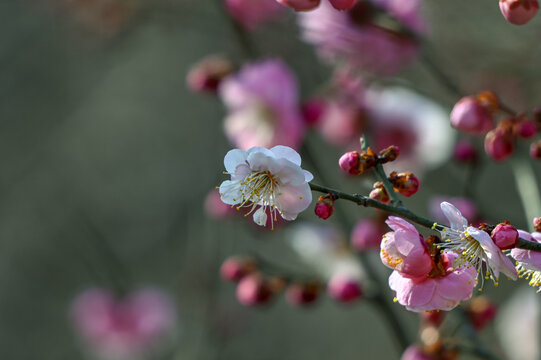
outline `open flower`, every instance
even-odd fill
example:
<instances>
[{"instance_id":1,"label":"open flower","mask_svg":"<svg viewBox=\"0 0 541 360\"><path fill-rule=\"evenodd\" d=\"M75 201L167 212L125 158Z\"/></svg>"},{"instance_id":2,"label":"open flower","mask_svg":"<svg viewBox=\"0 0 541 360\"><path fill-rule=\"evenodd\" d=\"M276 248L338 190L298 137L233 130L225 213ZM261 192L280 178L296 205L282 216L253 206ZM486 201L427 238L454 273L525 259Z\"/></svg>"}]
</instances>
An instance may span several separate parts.
<instances>
[{"instance_id":1,"label":"open flower","mask_svg":"<svg viewBox=\"0 0 541 360\"><path fill-rule=\"evenodd\" d=\"M415 278L407 277L395 270L389 278L389 287L396 292L396 300L407 309L414 312L438 310L443 310L448 311L459 305L460 302L471 298L473 290L476 284L477 273L472 267L454 267L452 263L456 261L457 255L448 251L447 253L439 255L440 260L428 276Z\"/></svg>"},{"instance_id":2,"label":"open flower","mask_svg":"<svg viewBox=\"0 0 541 360\"><path fill-rule=\"evenodd\" d=\"M541 292L541 252L540 252L516 248L511 250L511 255L517 262L516 268L520 278L524 278L529 281L530 286L538 288L537 293ZM541 233L537 232L530 234L522 230L518 230L519 237L523 239L535 242L541 242Z\"/></svg>"},{"instance_id":3,"label":"open flower","mask_svg":"<svg viewBox=\"0 0 541 360\"><path fill-rule=\"evenodd\" d=\"M301 159L299 154L294 150L288 147L279 145L269 149L258 147L254 147L246 151L238 149L230 150L224 158L226 173L231 175L231 180L224 181L219 188L221 199L225 204L236 205L238 209L245 207L251 208L247 215L253 213L254 222L261 226L266 225L268 213L271 217L271 223L277 220L277 212L286 220L294 220L300 212L304 211L312 201L312 195L308 182L314 178L311 173L301 168Z\"/></svg>"},{"instance_id":4,"label":"open flower","mask_svg":"<svg viewBox=\"0 0 541 360\"><path fill-rule=\"evenodd\" d=\"M443 213L450 223L450 229L446 228L440 232L443 242L440 246L447 251L451 251L461 255L455 260L455 266L458 267L465 265L475 268L480 274L484 263L486 268L484 279L491 279L497 287L499 278L499 272L503 273L513 280L517 280L517 272L511 261L495 244L489 234L482 230L468 225L468 221L465 219L457 208L448 202L442 202L440 206Z\"/></svg>"}]
</instances>

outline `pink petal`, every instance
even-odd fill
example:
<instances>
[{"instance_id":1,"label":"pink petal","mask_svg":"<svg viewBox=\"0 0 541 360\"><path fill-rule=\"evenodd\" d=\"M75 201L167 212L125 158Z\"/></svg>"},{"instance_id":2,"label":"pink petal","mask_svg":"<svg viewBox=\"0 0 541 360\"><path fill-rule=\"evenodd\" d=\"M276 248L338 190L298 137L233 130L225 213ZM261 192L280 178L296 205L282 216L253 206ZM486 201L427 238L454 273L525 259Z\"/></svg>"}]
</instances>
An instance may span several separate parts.
<instances>
[{"instance_id":1,"label":"pink petal","mask_svg":"<svg viewBox=\"0 0 541 360\"><path fill-rule=\"evenodd\" d=\"M300 212L304 211L310 204L312 200L312 195L310 187L306 182L304 184L297 186L290 185L281 187L281 188L277 203L282 216L286 220L294 220Z\"/></svg>"}]
</instances>

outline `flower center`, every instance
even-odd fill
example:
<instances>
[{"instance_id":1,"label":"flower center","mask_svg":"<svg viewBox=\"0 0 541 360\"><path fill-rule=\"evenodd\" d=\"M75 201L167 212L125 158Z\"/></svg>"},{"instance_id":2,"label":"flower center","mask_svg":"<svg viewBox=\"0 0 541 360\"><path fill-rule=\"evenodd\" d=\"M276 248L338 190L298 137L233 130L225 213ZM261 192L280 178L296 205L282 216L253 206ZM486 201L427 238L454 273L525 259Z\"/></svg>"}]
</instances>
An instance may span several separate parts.
<instances>
[{"instance_id":1,"label":"flower center","mask_svg":"<svg viewBox=\"0 0 541 360\"><path fill-rule=\"evenodd\" d=\"M540 288L537 291L538 293L541 292L541 273L540 271L536 271L529 269L526 268L519 263L517 261L517 265L516 267L519 277L519 278L529 280L529 286L536 287Z\"/></svg>"},{"instance_id":2,"label":"flower center","mask_svg":"<svg viewBox=\"0 0 541 360\"><path fill-rule=\"evenodd\" d=\"M280 194L278 181L275 176L268 171L253 171L240 183L241 187L240 191L242 199L242 202L238 205L237 210L243 207L251 207L250 211L244 215L248 216L260 206L265 213L270 209L271 223L277 220L277 205L279 201L278 196Z\"/></svg>"}]
</instances>

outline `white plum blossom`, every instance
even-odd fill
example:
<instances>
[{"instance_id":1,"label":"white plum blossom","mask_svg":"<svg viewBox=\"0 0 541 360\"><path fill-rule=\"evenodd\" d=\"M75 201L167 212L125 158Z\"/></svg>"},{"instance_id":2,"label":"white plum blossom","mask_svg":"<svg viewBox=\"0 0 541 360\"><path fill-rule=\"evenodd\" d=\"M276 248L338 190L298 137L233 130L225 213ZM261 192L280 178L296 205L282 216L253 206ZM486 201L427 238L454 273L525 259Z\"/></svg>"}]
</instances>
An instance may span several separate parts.
<instances>
[{"instance_id":1,"label":"white plum blossom","mask_svg":"<svg viewBox=\"0 0 541 360\"><path fill-rule=\"evenodd\" d=\"M478 273L481 273L484 263L486 267L486 272L482 278L482 284L484 279L491 279L497 287L498 284L500 271L515 281L518 277L517 272L510 259L495 244L488 233L472 226L468 226L468 222L457 208L448 202L442 202L440 206L443 213L450 223L450 228L444 228L440 232L443 243L439 245L445 251L454 252L460 256L455 260L455 268L467 264L476 269Z\"/></svg>"},{"instance_id":2,"label":"white plum blossom","mask_svg":"<svg viewBox=\"0 0 541 360\"><path fill-rule=\"evenodd\" d=\"M312 194L308 182L313 179L313 175L300 167L301 163L301 156L294 150L286 146L279 145L269 149L258 147L253 147L246 151L238 149L230 150L224 157L225 173L231 175L231 180L224 181L219 188L221 199L224 203L240 208L245 207L251 208L248 214L253 214L254 222L261 226L266 226L268 214L271 218L271 223L277 220L277 212L286 220L295 220L298 214L306 209L312 201Z\"/></svg>"}]
</instances>

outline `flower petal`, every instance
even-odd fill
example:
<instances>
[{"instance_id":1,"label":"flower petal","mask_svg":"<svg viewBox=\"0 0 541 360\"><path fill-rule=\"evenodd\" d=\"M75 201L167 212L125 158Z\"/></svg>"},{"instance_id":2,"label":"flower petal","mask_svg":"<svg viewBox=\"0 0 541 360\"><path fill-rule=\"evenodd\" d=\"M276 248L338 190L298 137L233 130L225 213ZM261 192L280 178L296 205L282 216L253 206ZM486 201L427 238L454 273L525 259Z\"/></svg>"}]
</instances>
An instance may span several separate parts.
<instances>
[{"instance_id":1,"label":"flower petal","mask_svg":"<svg viewBox=\"0 0 541 360\"><path fill-rule=\"evenodd\" d=\"M287 185L282 187L279 196L278 194L277 206L282 216L286 220L294 220L300 212L304 211L310 204L312 200L312 194L308 183L297 186Z\"/></svg>"},{"instance_id":2,"label":"flower petal","mask_svg":"<svg viewBox=\"0 0 541 360\"><path fill-rule=\"evenodd\" d=\"M229 150L224 159L224 165L227 172L232 174L235 173L237 166L241 165L246 163L247 156L247 152L243 150L238 149Z\"/></svg>"},{"instance_id":3,"label":"flower petal","mask_svg":"<svg viewBox=\"0 0 541 360\"><path fill-rule=\"evenodd\" d=\"M269 150L273 152L277 158L284 158L295 164L299 166L301 165L301 158L299 154L293 149L289 147L281 145L278 145L274 147Z\"/></svg>"},{"instance_id":4,"label":"flower petal","mask_svg":"<svg viewBox=\"0 0 541 360\"><path fill-rule=\"evenodd\" d=\"M477 273L473 268L467 269L457 270L441 278L437 282L437 287L436 292L444 298L457 301L462 301L471 298L473 290L476 284L475 278L477 277Z\"/></svg>"},{"instance_id":5,"label":"flower petal","mask_svg":"<svg viewBox=\"0 0 541 360\"><path fill-rule=\"evenodd\" d=\"M451 228L457 230L463 230L468 225L467 221L456 207L450 203L446 202L442 202L440 205L442 211L445 216L449 221Z\"/></svg>"},{"instance_id":6,"label":"flower petal","mask_svg":"<svg viewBox=\"0 0 541 360\"><path fill-rule=\"evenodd\" d=\"M403 219L395 216L389 216L387 220L385 221L388 226L392 229L396 231L402 229L402 230L414 232L418 234L418 232L416 228L411 224Z\"/></svg>"},{"instance_id":7,"label":"flower petal","mask_svg":"<svg viewBox=\"0 0 541 360\"><path fill-rule=\"evenodd\" d=\"M225 204L233 205L237 204L241 202L242 198L241 191L240 193L241 186L239 181L233 181L225 180L220 186L219 191L221 198L222 202L227 203Z\"/></svg>"},{"instance_id":8,"label":"flower petal","mask_svg":"<svg viewBox=\"0 0 541 360\"><path fill-rule=\"evenodd\" d=\"M502 251L497 247L488 233L473 227L468 227L467 230L468 234L478 241L488 258L488 265L492 270L497 278L499 277L499 273L502 272L515 281L518 277L516 270L513 264Z\"/></svg>"},{"instance_id":9,"label":"flower petal","mask_svg":"<svg viewBox=\"0 0 541 360\"><path fill-rule=\"evenodd\" d=\"M303 170L305 177L305 181L308 182L312 181L314 177L313 174L306 170Z\"/></svg>"},{"instance_id":10,"label":"flower petal","mask_svg":"<svg viewBox=\"0 0 541 360\"><path fill-rule=\"evenodd\" d=\"M256 224L260 226L265 226L267 222L267 216L266 212L263 207L260 207L259 209L255 211L253 215L253 219Z\"/></svg>"}]
</instances>

